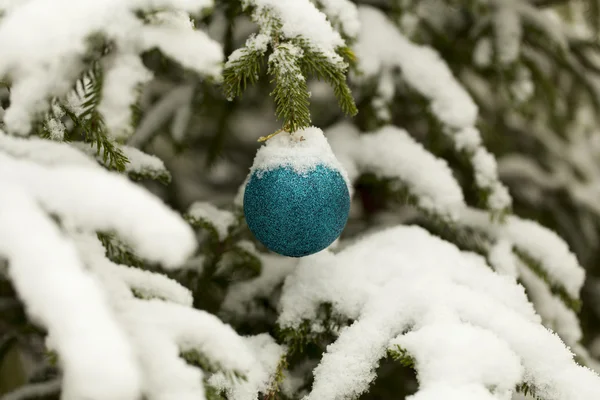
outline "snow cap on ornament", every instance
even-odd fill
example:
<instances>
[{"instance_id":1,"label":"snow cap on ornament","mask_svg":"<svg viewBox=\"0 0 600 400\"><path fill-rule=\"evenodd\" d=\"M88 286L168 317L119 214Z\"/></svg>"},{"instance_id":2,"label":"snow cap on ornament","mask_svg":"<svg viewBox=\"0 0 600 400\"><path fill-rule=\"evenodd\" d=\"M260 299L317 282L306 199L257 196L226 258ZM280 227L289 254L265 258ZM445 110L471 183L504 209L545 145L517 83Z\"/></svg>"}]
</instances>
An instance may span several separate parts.
<instances>
[{"instance_id":1,"label":"snow cap on ornament","mask_svg":"<svg viewBox=\"0 0 600 400\"><path fill-rule=\"evenodd\" d=\"M291 133L283 132L271 138L258 150L245 187L243 202L245 218L250 230L259 241L272 251L290 257L303 257L323 250L338 238L346 224L350 208L350 184L346 173L334 155L322 131L314 126Z\"/></svg>"}]
</instances>

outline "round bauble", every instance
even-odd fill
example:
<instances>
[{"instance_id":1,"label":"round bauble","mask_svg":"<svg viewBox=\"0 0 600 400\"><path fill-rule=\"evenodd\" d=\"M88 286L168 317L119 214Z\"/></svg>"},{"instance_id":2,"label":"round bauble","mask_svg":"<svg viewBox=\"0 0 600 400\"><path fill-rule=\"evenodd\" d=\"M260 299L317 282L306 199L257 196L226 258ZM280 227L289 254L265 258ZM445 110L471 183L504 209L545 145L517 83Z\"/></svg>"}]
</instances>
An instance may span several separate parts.
<instances>
[{"instance_id":1,"label":"round bauble","mask_svg":"<svg viewBox=\"0 0 600 400\"><path fill-rule=\"evenodd\" d=\"M258 240L272 251L290 257L303 257L325 249L338 238L346 224L350 208L350 187L344 171L335 158L322 132L316 128L308 128L293 134L283 133L271 139L258 152L245 187L243 202L245 217L249 228Z\"/></svg>"}]
</instances>

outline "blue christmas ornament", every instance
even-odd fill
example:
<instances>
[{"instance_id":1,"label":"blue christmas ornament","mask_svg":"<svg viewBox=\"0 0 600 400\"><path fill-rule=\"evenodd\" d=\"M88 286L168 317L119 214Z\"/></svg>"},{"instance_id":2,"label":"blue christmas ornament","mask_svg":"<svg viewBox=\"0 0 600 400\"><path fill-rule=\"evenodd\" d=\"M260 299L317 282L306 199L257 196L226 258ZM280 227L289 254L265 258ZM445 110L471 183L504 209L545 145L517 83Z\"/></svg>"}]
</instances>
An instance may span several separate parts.
<instances>
[{"instance_id":1,"label":"blue christmas ornament","mask_svg":"<svg viewBox=\"0 0 600 400\"><path fill-rule=\"evenodd\" d=\"M325 249L338 238L346 224L350 207L350 196L348 182L321 131L316 128L310 128L291 135L286 133L271 139L259 150L245 188L243 205L246 221L254 236L269 249L283 255L293 257L303 257Z\"/></svg>"}]
</instances>

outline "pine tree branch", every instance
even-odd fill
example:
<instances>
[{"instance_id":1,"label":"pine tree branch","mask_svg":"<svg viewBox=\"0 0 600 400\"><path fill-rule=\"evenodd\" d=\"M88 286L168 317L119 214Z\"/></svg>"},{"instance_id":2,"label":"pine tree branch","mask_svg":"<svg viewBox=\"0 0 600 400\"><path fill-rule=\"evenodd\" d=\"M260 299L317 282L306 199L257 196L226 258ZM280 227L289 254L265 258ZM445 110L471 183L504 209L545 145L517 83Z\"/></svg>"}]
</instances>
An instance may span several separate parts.
<instances>
[{"instance_id":1,"label":"pine tree branch","mask_svg":"<svg viewBox=\"0 0 600 400\"><path fill-rule=\"evenodd\" d=\"M283 120L283 126L287 131L292 132L309 126L311 122L309 108L309 94L306 80L302 73L300 66L300 60L302 57L302 50L297 46L290 44L280 44L275 50L269 58L269 73L273 75L272 83L275 83L275 87L271 94L274 98L276 106L276 113L277 117Z\"/></svg>"}]
</instances>

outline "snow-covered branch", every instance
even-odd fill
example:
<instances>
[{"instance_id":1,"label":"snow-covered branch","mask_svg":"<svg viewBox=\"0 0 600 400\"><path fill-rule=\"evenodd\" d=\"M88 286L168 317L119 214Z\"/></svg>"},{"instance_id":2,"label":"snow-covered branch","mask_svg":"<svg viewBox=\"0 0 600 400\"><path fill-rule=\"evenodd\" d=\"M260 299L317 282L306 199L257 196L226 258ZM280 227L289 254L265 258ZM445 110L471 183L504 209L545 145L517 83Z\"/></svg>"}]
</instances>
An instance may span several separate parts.
<instances>
[{"instance_id":1,"label":"snow-covered branch","mask_svg":"<svg viewBox=\"0 0 600 400\"><path fill-rule=\"evenodd\" d=\"M349 171L350 179L354 180L364 173L372 173L381 178L394 179L398 180L396 184L403 185L405 190L416 198L416 203L418 207L441 218L451 220L455 218L459 209L465 207L462 190L453 175L445 160L438 159L412 138L405 130L392 126L386 126L375 132L360 135L354 126L346 123L342 123L329 129L326 133L336 155L344 165L345 169ZM423 170L430 171L425 178L422 174Z\"/></svg>"},{"instance_id":2,"label":"snow-covered branch","mask_svg":"<svg viewBox=\"0 0 600 400\"><path fill-rule=\"evenodd\" d=\"M376 79L379 74L396 67L400 68L403 79L411 88L429 101L431 113L444 125L444 131L455 144L456 151L465 153L471 161L475 172L475 179L478 186L487 195L487 207L496 212L501 212L511 207L511 199L507 190L498 178L496 162L493 156L482 146L480 134L475 125L478 114L478 108L468 93L454 76L447 65L435 51L429 47L416 45L403 36L400 32L382 12L370 6L360 6L359 13L362 29L358 37L355 49L359 62L359 67L363 74L360 79ZM383 36L387 39L382 42Z\"/></svg>"},{"instance_id":3,"label":"snow-covered branch","mask_svg":"<svg viewBox=\"0 0 600 400\"><path fill-rule=\"evenodd\" d=\"M174 211L168 209L156 198L143 189L131 183L124 178L110 173L102 169L93 169L85 167L65 166L45 167L26 161L5 156L0 154L0 180L20 187L42 205L46 210L83 229L99 231L114 231L141 255L152 261L162 263L167 267L174 267L183 262L196 246L192 231Z\"/></svg>"},{"instance_id":4,"label":"snow-covered branch","mask_svg":"<svg viewBox=\"0 0 600 400\"><path fill-rule=\"evenodd\" d=\"M47 329L53 347L59 353L64 375L62 391L65 399L74 399L78 398L128 400L135 398L140 391L141 379L131 347L108 305L104 291L95 278L86 272L74 246L35 202L26 191L0 178L3 188L0 211L0 253L10 261L9 273L16 290L25 303L30 317ZM31 232L36 232L36 251L31 251ZM0 162L3 170L8 166Z\"/></svg>"},{"instance_id":5,"label":"snow-covered branch","mask_svg":"<svg viewBox=\"0 0 600 400\"><path fill-rule=\"evenodd\" d=\"M0 25L0 76L9 76L11 83L11 104L4 116L5 127L9 132L24 135L30 134L34 118L48 111L48 98L66 96L76 81L89 66L83 61L97 41L115 44L117 51L101 61L104 74L104 83L99 111L105 114L110 135L121 138L130 135L130 108L137 98L140 85L148 81L152 76L138 58L142 52L157 48L166 56L186 67L208 76L219 76L223 57L221 45L202 32L193 29L186 12L198 12L213 5L211 0L169 0L161 1L149 0L96 2L92 0L82 0L75 4L62 0L58 3L41 0L35 0L15 4L7 10ZM174 15L187 17L187 23L174 23L175 17L168 17L173 11L165 11L154 16L150 24L145 24L134 14L141 10L158 9L177 10ZM22 34L23 27L36 25L35 33Z\"/></svg>"},{"instance_id":6,"label":"snow-covered branch","mask_svg":"<svg viewBox=\"0 0 600 400\"><path fill-rule=\"evenodd\" d=\"M337 254L325 253L305 259L285 281L279 323L282 327L297 328L306 320L316 319L319 305L326 303L331 304L335 312L356 322L340 330L338 339L329 346L314 374L315 380L309 399L334 399L340 396L354 397L366 391L375 374L379 360L399 346L413 357L420 383L415 399L431 399L454 393L462 398L493 399L508 398L522 382L534 387L537 394L549 400L585 399L600 393L600 379L589 370L576 364L571 353L558 336L545 329L521 287L512 279L495 274L479 256L466 253L416 227L399 227L383 231L366 238Z\"/></svg>"}]
</instances>

